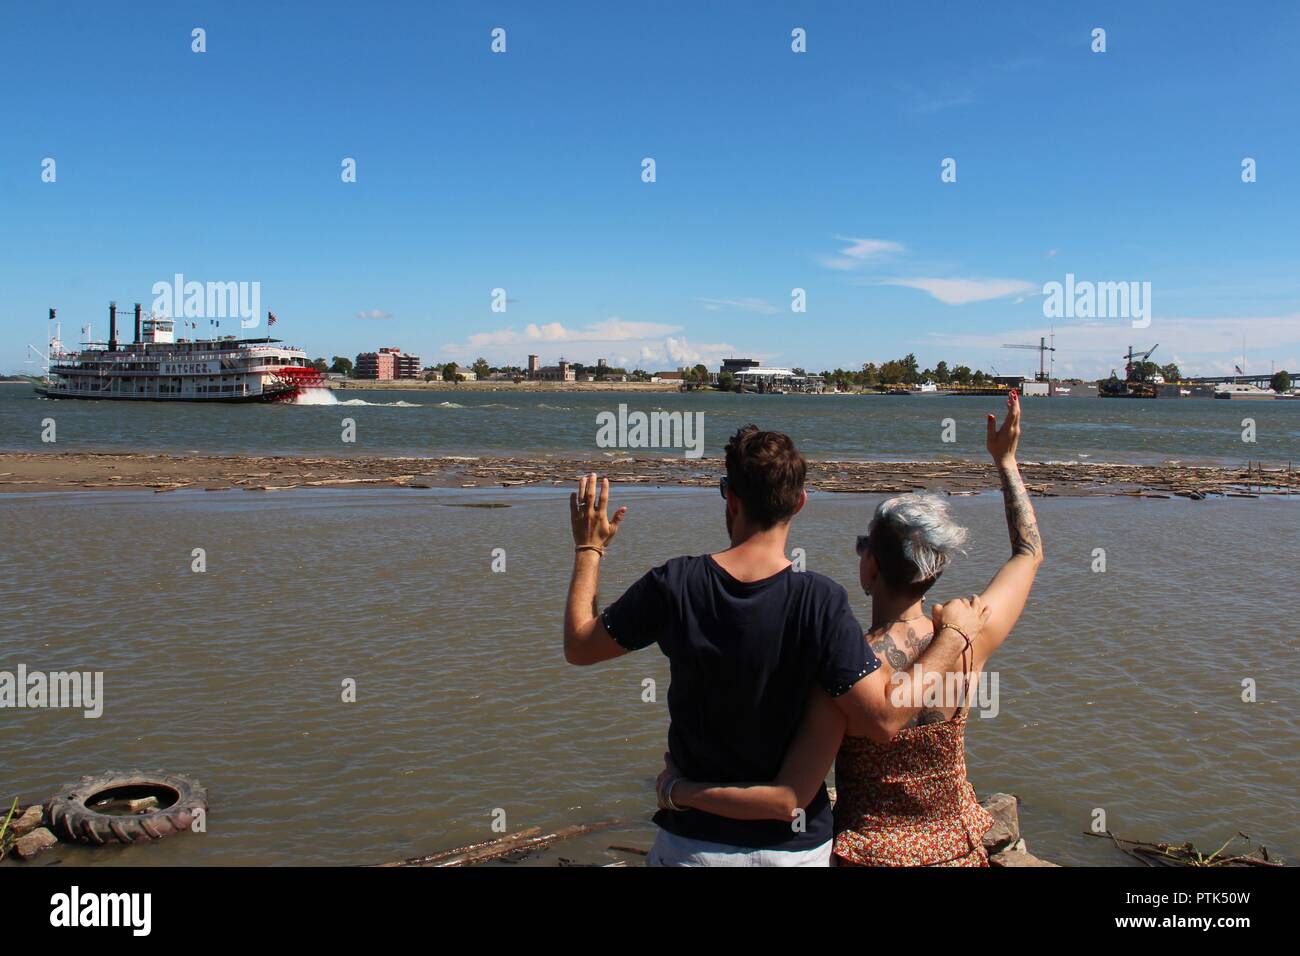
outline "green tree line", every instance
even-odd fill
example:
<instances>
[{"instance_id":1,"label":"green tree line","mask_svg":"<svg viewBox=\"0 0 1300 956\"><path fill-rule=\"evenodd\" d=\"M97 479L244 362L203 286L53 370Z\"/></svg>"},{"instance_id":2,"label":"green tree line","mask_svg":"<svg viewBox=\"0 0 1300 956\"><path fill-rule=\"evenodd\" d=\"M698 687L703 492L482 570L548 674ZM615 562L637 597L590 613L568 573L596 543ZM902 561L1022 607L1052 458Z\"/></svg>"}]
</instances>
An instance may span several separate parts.
<instances>
[{"instance_id":1,"label":"green tree line","mask_svg":"<svg viewBox=\"0 0 1300 956\"><path fill-rule=\"evenodd\" d=\"M908 352L906 356L881 363L865 363L857 370L834 369L822 372L827 387L854 388L872 388L880 386L915 386L929 381L937 385L984 385L992 380L992 376L979 369L972 370L969 366L961 365L950 366L946 361L940 361L932 368L921 368L914 354Z\"/></svg>"}]
</instances>

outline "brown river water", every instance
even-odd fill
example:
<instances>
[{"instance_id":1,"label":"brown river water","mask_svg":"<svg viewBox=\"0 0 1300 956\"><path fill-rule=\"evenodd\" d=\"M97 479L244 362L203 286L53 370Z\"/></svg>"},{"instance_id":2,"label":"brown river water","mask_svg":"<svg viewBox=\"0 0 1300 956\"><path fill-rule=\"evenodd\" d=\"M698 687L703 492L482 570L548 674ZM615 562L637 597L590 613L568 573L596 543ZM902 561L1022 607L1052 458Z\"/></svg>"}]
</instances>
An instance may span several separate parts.
<instances>
[{"instance_id":1,"label":"brown river water","mask_svg":"<svg viewBox=\"0 0 1300 956\"><path fill-rule=\"evenodd\" d=\"M5 545L0 551L0 669L103 671L103 715L91 720L74 710L1 710L0 796L36 802L85 773L150 766L193 775L209 788L209 830L142 847L91 849L61 846L41 858L76 864L358 864L382 862L489 839L496 810L511 830L631 817L632 842L650 843L653 782L665 744L668 667L654 648L587 670L566 665L561 654L561 617L571 557L566 501L560 490L512 489L492 492L433 490L117 493L0 496ZM1297 708L1297 553L1300 500L1153 500L1036 499L1048 558L1021 623L989 667L999 675L998 714L970 721L968 762L977 790L1019 793L1024 833L1032 853L1066 864L1124 864L1108 841L1084 835L1099 807L1120 836L1217 846L1240 829L1293 861L1300 852L1300 712ZM613 496L632 508L604 569L602 603L610 600L646 568L676 554L724 547L722 503L714 491L640 489ZM857 587L853 541L878 498L816 493L795 523L790 545L805 549L808 566L844 583L863 622L870 606ZM953 498L956 515L973 529L973 545L935 590L940 598L968 593L985 582L1008 551L1000 496ZM642 702L643 679L658 681L657 702ZM195 547L206 550L206 572L191 571ZM1257 703L1241 701L1246 679L1257 682ZM1096 548L1106 549L1107 571L1092 571ZM341 684L355 679L356 702L343 702ZM491 570L497 548L505 550L505 571Z\"/></svg>"}]
</instances>

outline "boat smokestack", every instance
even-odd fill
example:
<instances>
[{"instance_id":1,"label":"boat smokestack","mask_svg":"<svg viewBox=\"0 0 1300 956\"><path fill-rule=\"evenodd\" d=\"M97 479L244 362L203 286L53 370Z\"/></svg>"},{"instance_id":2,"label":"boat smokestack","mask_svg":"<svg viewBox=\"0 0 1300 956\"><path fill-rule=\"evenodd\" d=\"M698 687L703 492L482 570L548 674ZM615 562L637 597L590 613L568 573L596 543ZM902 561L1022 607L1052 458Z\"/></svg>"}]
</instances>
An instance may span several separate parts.
<instances>
[{"instance_id":1,"label":"boat smokestack","mask_svg":"<svg viewBox=\"0 0 1300 956\"><path fill-rule=\"evenodd\" d=\"M134 306L134 343L138 345L142 343L141 332L142 334L141 321L141 304L137 302Z\"/></svg>"},{"instance_id":2,"label":"boat smokestack","mask_svg":"<svg viewBox=\"0 0 1300 956\"><path fill-rule=\"evenodd\" d=\"M109 337L108 348L110 352L117 350L116 302L110 302L109 311Z\"/></svg>"}]
</instances>

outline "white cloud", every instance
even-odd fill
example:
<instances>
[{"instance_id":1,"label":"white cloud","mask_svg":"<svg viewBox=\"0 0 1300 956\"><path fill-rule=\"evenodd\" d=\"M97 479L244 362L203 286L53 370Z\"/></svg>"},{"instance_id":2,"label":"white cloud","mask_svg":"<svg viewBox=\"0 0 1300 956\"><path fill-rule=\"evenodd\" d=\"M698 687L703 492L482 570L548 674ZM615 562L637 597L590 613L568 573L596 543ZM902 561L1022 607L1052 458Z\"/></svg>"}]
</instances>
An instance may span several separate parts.
<instances>
[{"instance_id":1,"label":"white cloud","mask_svg":"<svg viewBox=\"0 0 1300 956\"><path fill-rule=\"evenodd\" d=\"M891 278L879 280L881 284L901 286L921 290L942 302L952 305L960 305L1037 292L1038 287L1024 280L992 278L970 278L954 279L919 277L915 278Z\"/></svg>"},{"instance_id":2,"label":"white cloud","mask_svg":"<svg viewBox=\"0 0 1300 956\"><path fill-rule=\"evenodd\" d=\"M473 334L465 342L445 344L442 349L454 357L482 356L495 363L522 364L530 351L541 355L544 363L550 363L562 352L568 360L586 362L617 355L615 364L626 367L630 363L653 371L701 363L718 365L722 357L735 353L735 347L726 343L714 343L691 346L681 334L682 326L663 323L626 321L616 316L578 328L572 328L558 322L541 325L529 324L519 330L513 327Z\"/></svg>"},{"instance_id":3,"label":"white cloud","mask_svg":"<svg viewBox=\"0 0 1300 956\"><path fill-rule=\"evenodd\" d=\"M680 365L694 364L700 361L701 356L699 352L690 348L685 338L679 339L668 337L665 341L665 349L670 360L674 363Z\"/></svg>"},{"instance_id":4,"label":"white cloud","mask_svg":"<svg viewBox=\"0 0 1300 956\"><path fill-rule=\"evenodd\" d=\"M906 251L902 244L891 240L871 239L836 235L835 239L849 244L835 255L824 256L819 260L824 267L842 271L851 271L862 267L872 261Z\"/></svg>"},{"instance_id":5,"label":"white cloud","mask_svg":"<svg viewBox=\"0 0 1300 956\"><path fill-rule=\"evenodd\" d=\"M706 310L713 311L732 309L763 314L778 314L782 309L760 298L750 297L737 299L719 298L700 298L696 300L704 303Z\"/></svg>"},{"instance_id":6,"label":"white cloud","mask_svg":"<svg viewBox=\"0 0 1300 956\"><path fill-rule=\"evenodd\" d=\"M385 319L393 317L391 313L377 309L370 310L361 310L356 313L356 317L362 319Z\"/></svg>"},{"instance_id":7,"label":"white cloud","mask_svg":"<svg viewBox=\"0 0 1300 956\"><path fill-rule=\"evenodd\" d=\"M897 81L892 83L895 93L891 99L909 112L926 114L971 104L976 100L974 90L968 82L961 81L961 89L955 89L959 81L955 78L949 78L942 88L924 88Z\"/></svg>"},{"instance_id":8,"label":"white cloud","mask_svg":"<svg viewBox=\"0 0 1300 956\"><path fill-rule=\"evenodd\" d=\"M868 284L894 285L918 289L947 304L958 305L1032 293L1038 288L1026 280L991 278L944 278L923 276L919 277L888 277L851 280ZM836 235L836 239L849 244L837 254L820 258L823 267L841 271L854 271L876 262L907 252L906 247L894 240L871 239Z\"/></svg>"},{"instance_id":9,"label":"white cloud","mask_svg":"<svg viewBox=\"0 0 1300 956\"><path fill-rule=\"evenodd\" d=\"M580 328L571 328L557 322L540 325L529 323L520 332L513 327L473 334L464 343L444 345L446 350L465 352L479 348L512 346L510 345L537 346L549 343L571 343L575 344L624 342L658 337L679 331L682 327L663 323L629 322L615 317Z\"/></svg>"},{"instance_id":10,"label":"white cloud","mask_svg":"<svg viewBox=\"0 0 1300 956\"><path fill-rule=\"evenodd\" d=\"M684 337L667 336L661 344L644 344L639 352L640 365L650 371L674 370L679 367L689 367L702 363L711 368L718 366L723 358L736 354L736 347L727 343L710 343L691 346Z\"/></svg>"}]
</instances>

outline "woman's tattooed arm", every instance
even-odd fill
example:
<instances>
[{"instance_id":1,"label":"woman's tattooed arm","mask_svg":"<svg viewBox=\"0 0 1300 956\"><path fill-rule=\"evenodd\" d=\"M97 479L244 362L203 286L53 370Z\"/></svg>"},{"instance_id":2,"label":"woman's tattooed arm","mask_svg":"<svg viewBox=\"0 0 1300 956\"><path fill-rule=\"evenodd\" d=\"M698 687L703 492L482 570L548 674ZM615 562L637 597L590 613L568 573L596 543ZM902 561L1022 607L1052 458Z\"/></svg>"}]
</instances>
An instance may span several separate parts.
<instances>
[{"instance_id":1,"label":"woman's tattooed arm","mask_svg":"<svg viewBox=\"0 0 1300 956\"><path fill-rule=\"evenodd\" d=\"M1016 464L1012 462L999 466L1005 509L1013 555L1026 555L1037 562L1041 560L1043 550L1033 507Z\"/></svg>"}]
</instances>

